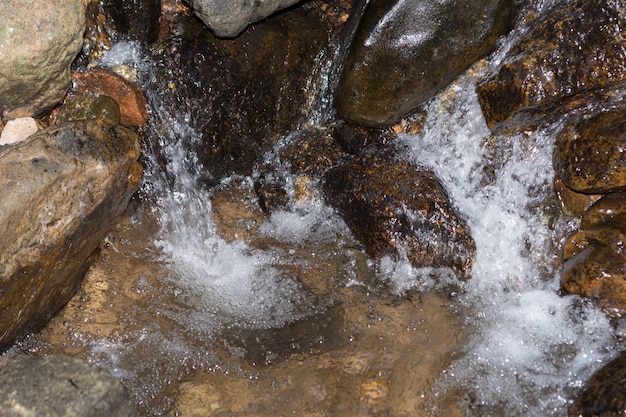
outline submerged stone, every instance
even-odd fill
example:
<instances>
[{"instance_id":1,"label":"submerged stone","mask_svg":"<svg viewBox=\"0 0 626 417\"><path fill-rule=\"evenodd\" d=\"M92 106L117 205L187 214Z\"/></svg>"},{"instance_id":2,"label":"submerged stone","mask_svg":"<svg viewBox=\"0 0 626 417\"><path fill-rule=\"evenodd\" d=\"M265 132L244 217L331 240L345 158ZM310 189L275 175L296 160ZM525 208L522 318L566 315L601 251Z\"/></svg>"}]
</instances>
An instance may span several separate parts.
<instances>
[{"instance_id":1,"label":"submerged stone","mask_svg":"<svg viewBox=\"0 0 626 417\"><path fill-rule=\"evenodd\" d=\"M0 349L10 346L19 336L42 327L74 294L88 266L88 259L117 217L122 213L140 181L142 168L137 162L140 150L137 136L134 132L101 120L69 123L42 130L24 142L0 148L0 225Z\"/></svg>"},{"instance_id":2,"label":"submerged stone","mask_svg":"<svg viewBox=\"0 0 626 417\"><path fill-rule=\"evenodd\" d=\"M501 67L477 85L478 96L487 124L491 128L511 119L529 117L536 113L539 118L550 110L561 110L571 105L565 102L572 99L572 106L578 95L606 88L626 79L626 39L623 35L626 19L624 1L592 0L575 0L558 6L534 22L530 28L508 52Z\"/></svg>"},{"instance_id":3,"label":"submerged stone","mask_svg":"<svg viewBox=\"0 0 626 417\"><path fill-rule=\"evenodd\" d=\"M590 379L586 383L583 391L568 408L568 413L569 417L590 416L617 417L623 417L626 413L626 392L624 389L626 382L626 352L622 352L619 356L594 373Z\"/></svg>"},{"instance_id":4,"label":"submerged stone","mask_svg":"<svg viewBox=\"0 0 626 417\"><path fill-rule=\"evenodd\" d=\"M346 62L338 87L335 100L338 113L342 118L359 125L374 127L392 124L434 96L482 56L494 49L497 39L508 31L512 22L513 2L506 0L484 0L469 2L449 2L416 0L398 1L372 0L367 6Z\"/></svg>"},{"instance_id":5,"label":"submerged stone","mask_svg":"<svg viewBox=\"0 0 626 417\"><path fill-rule=\"evenodd\" d=\"M604 194L626 189L626 110L614 110L593 115L566 126L557 137L553 159L553 165L556 173L568 187L576 191L591 194L595 193Z\"/></svg>"},{"instance_id":6,"label":"submerged stone","mask_svg":"<svg viewBox=\"0 0 626 417\"><path fill-rule=\"evenodd\" d=\"M0 408L3 415L19 417L41 416L56 417L100 417L104 416L135 417L137 413L133 402L120 381L103 369L79 359L64 355L57 355L42 357L22 355L18 356L0 356Z\"/></svg>"},{"instance_id":7,"label":"submerged stone","mask_svg":"<svg viewBox=\"0 0 626 417\"><path fill-rule=\"evenodd\" d=\"M432 171L395 158L388 152L379 152L361 156L330 170L326 177L326 193L328 203L337 209L356 237L365 247L366 251L373 257L380 258L387 255L396 256L404 252L411 263L417 267L450 267L463 279L468 278L475 254L475 246L467 225L454 212L445 191Z\"/></svg>"}]
</instances>

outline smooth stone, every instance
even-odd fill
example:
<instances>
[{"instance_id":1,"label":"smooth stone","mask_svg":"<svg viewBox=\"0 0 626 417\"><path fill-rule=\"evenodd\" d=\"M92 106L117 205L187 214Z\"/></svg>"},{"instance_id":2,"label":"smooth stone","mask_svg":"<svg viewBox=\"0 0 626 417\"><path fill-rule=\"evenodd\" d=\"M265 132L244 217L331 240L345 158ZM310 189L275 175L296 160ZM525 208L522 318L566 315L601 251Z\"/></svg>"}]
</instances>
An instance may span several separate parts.
<instances>
[{"instance_id":1,"label":"smooth stone","mask_svg":"<svg viewBox=\"0 0 626 417\"><path fill-rule=\"evenodd\" d=\"M460 2L428 0L372 0L367 6L350 49L335 95L335 104L340 117L354 124L370 127L379 127L393 124L432 98L480 58L494 49L498 38L510 29L513 17L513 3L508 0L480 0L469 2Z\"/></svg>"}]
</instances>

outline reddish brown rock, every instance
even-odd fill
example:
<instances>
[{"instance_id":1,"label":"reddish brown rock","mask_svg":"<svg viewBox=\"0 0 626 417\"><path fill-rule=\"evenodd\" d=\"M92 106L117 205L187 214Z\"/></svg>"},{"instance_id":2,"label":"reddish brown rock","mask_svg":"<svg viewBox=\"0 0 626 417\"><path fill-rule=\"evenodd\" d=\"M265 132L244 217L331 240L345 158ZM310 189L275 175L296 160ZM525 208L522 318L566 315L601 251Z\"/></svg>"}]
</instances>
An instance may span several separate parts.
<instances>
[{"instance_id":1,"label":"reddish brown rock","mask_svg":"<svg viewBox=\"0 0 626 417\"><path fill-rule=\"evenodd\" d=\"M432 171L398 159L387 151L361 156L330 170L326 178L326 193L328 202L337 209L352 231L371 256L378 258L388 255L395 255L404 250L410 262L417 267L450 267L463 279L468 277L475 254L475 245L467 226L453 211L445 191Z\"/></svg>"},{"instance_id":2,"label":"reddish brown rock","mask_svg":"<svg viewBox=\"0 0 626 417\"><path fill-rule=\"evenodd\" d=\"M626 190L626 109L598 113L587 116L581 120L566 125L557 137L553 159L553 165L556 173L569 188L582 193L593 194L604 194L622 190Z\"/></svg>"},{"instance_id":3,"label":"reddish brown rock","mask_svg":"<svg viewBox=\"0 0 626 417\"><path fill-rule=\"evenodd\" d=\"M598 195L590 195L576 192L573 190L567 187L559 177L555 177L554 184L553 184L555 193L560 207L563 214L567 216L574 217L582 216L583 213L596 201L602 196Z\"/></svg>"},{"instance_id":4,"label":"reddish brown rock","mask_svg":"<svg viewBox=\"0 0 626 417\"><path fill-rule=\"evenodd\" d=\"M605 0L576 0L559 6L548 12L545 16L534 21L530 29L508 52L501 68L477 85L477 92L488 126L493 128L512 119L539 116L556 109L562 111L580 104L575 102L583 95L606 88L626 80L626 39L622 32L626 24L626 17L623 12L624 3Z\"/></svg>"},{"instance_id":5,"label":"reddish brown rock","mask_svg":"<svg viewBox=\"0 0 626 417\"><path fill-rule=\"evenodd\" d=\"M626 240L626 193L615 193L606 196L596 202L583 216L581 224L581 230L571 237L564 247L564 263L561 278L562 292L576 294L593 299L598 305L609 310L615 310L626 313L626 249L623 244Z\"/></svg>"},{"instance_id":6,"label":"reddish brown rock","mask_svg":"<svg viewBox=\"0 0 626 417\"><path fill-rule=\"evenodd\" d=\"M129 126L141 126L145 124L148 117L146 100L144 94L138 86L128 81L119 75L111 71L99 68L99 69L84 71L73 71L72 76L73 86L70 92L71 95L84 95L91 94L106 95L115 99L119 106L121 115L120 120L121 124Z\"/></svg>"}]
</instances>

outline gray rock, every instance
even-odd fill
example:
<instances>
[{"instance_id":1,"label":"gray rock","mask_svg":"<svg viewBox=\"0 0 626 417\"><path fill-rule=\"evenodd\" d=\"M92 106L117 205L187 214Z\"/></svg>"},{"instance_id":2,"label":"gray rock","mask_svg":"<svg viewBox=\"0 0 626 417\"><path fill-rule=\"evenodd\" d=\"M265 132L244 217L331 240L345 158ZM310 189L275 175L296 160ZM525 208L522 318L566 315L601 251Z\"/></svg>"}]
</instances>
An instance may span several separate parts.
<instances>
[{"instance_id":1,"label":"gray rock","mask_svg":"<svg viewBox=\"0 0 626 417\"><path fill-rule=\"evenodd\" d=\"M67 303L78 287L88 266L87 260L118 216L122 213L140 181L142 168L136 161L140 150L137 135L128 129L110 124L102 120L68 123L41 131L21 143L0 147L0 296L0 349L8 347L23 333L43 327L51 316Z\"/></svg>"},{"instance_id":2,"label":"gray rock","mask_svg":"<svg viewBox=\"0 0 626 417\"><path fill-rule=\"evenodd\" d=\"M70 65L82 47L85 27L85 7L82 0L69 0L47 1L24 0L19 2L19 8L13 0L0 0L0 10L4 10L0 19L0 112L9 110L9 114L19 117L32 115L57 103L62 99L70 81Z\"/></svg>"},{"instance_id":3,"label":"gray rock","mask_svg":"<svg viewBox=\"0 0 626 417\"><path fill-rule=\"evenodd\" d=\"M37 416L58 417L100 417L105 416L128 417L137 415L134 404L120 382L105 370L78 359L63 355L46 357L22 356L0 356L0 415L19 417L33 417Z\"/></svg>"},{"instance_id":4,"label":"gray rock","mask_svg":"<svg viewBox=\"0 0 626 417\"><path fill-rule=\"evenodd\" d=\"M511 0L480 0L469 2L430 0L372 0L367 6L349 54L337 89L335 102L339 115L350 122L364 126L377 127L388 125L406 115L431 98L481 57L493 49L499 36L505 34L512 24L513 8Z\"/></svg>"},{"instance_id":5,"label":"gray rock","mask_svg":"<svg viewBox=\"0 0 626 417\"><path fill-rule=\"evenodd\" d=\"M217 36L224 37L233 37L238 35L250 24L266 17L281 9L293 5L300 0L261 0L257 1L243 0L189 0L196 13L200 18Z\"/></svg>"}]
</instances>

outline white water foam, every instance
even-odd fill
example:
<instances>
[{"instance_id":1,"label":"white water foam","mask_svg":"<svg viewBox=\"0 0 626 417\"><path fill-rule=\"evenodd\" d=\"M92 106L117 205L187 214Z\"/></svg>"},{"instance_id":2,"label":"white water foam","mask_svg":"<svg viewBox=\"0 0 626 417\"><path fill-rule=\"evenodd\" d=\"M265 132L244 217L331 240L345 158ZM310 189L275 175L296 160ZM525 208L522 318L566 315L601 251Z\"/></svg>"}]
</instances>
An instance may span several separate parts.
<instances>
[{"instance_id":1,"label":"white water foam","mask_svg":"<svg viewBox=\"0 0 626 417\"><path fill-rule=\"evenodd\" d=\"M468 390L479 415L562 415L574 389L612 355L615 343L612 329L603 313L582 303L578 297L557 295L558 277L550 256L562 235L572 228L563 220L552 230L547 213L539 207L550 196L553 177L551 161L555 127L526 133L513 137L492 137L484 121L474 88L475 78L467 74L431 103L423 131L418 135L399 135L415 162L432 168L443 183L457 212L466 220L476 244L476 256L469 281L463 284L460 299L468 308L467 326L474 329L463 358L453 363L440 382L443 391L457 386ZM497 152L500 162L494 168L495 178L485 180L483 173L489 152ZM406 274L391 275L399 290L405 290L415 275L415 270L406 269ZM414 280L416 286L424 285Z\"/></svg>"}]
</instances>

